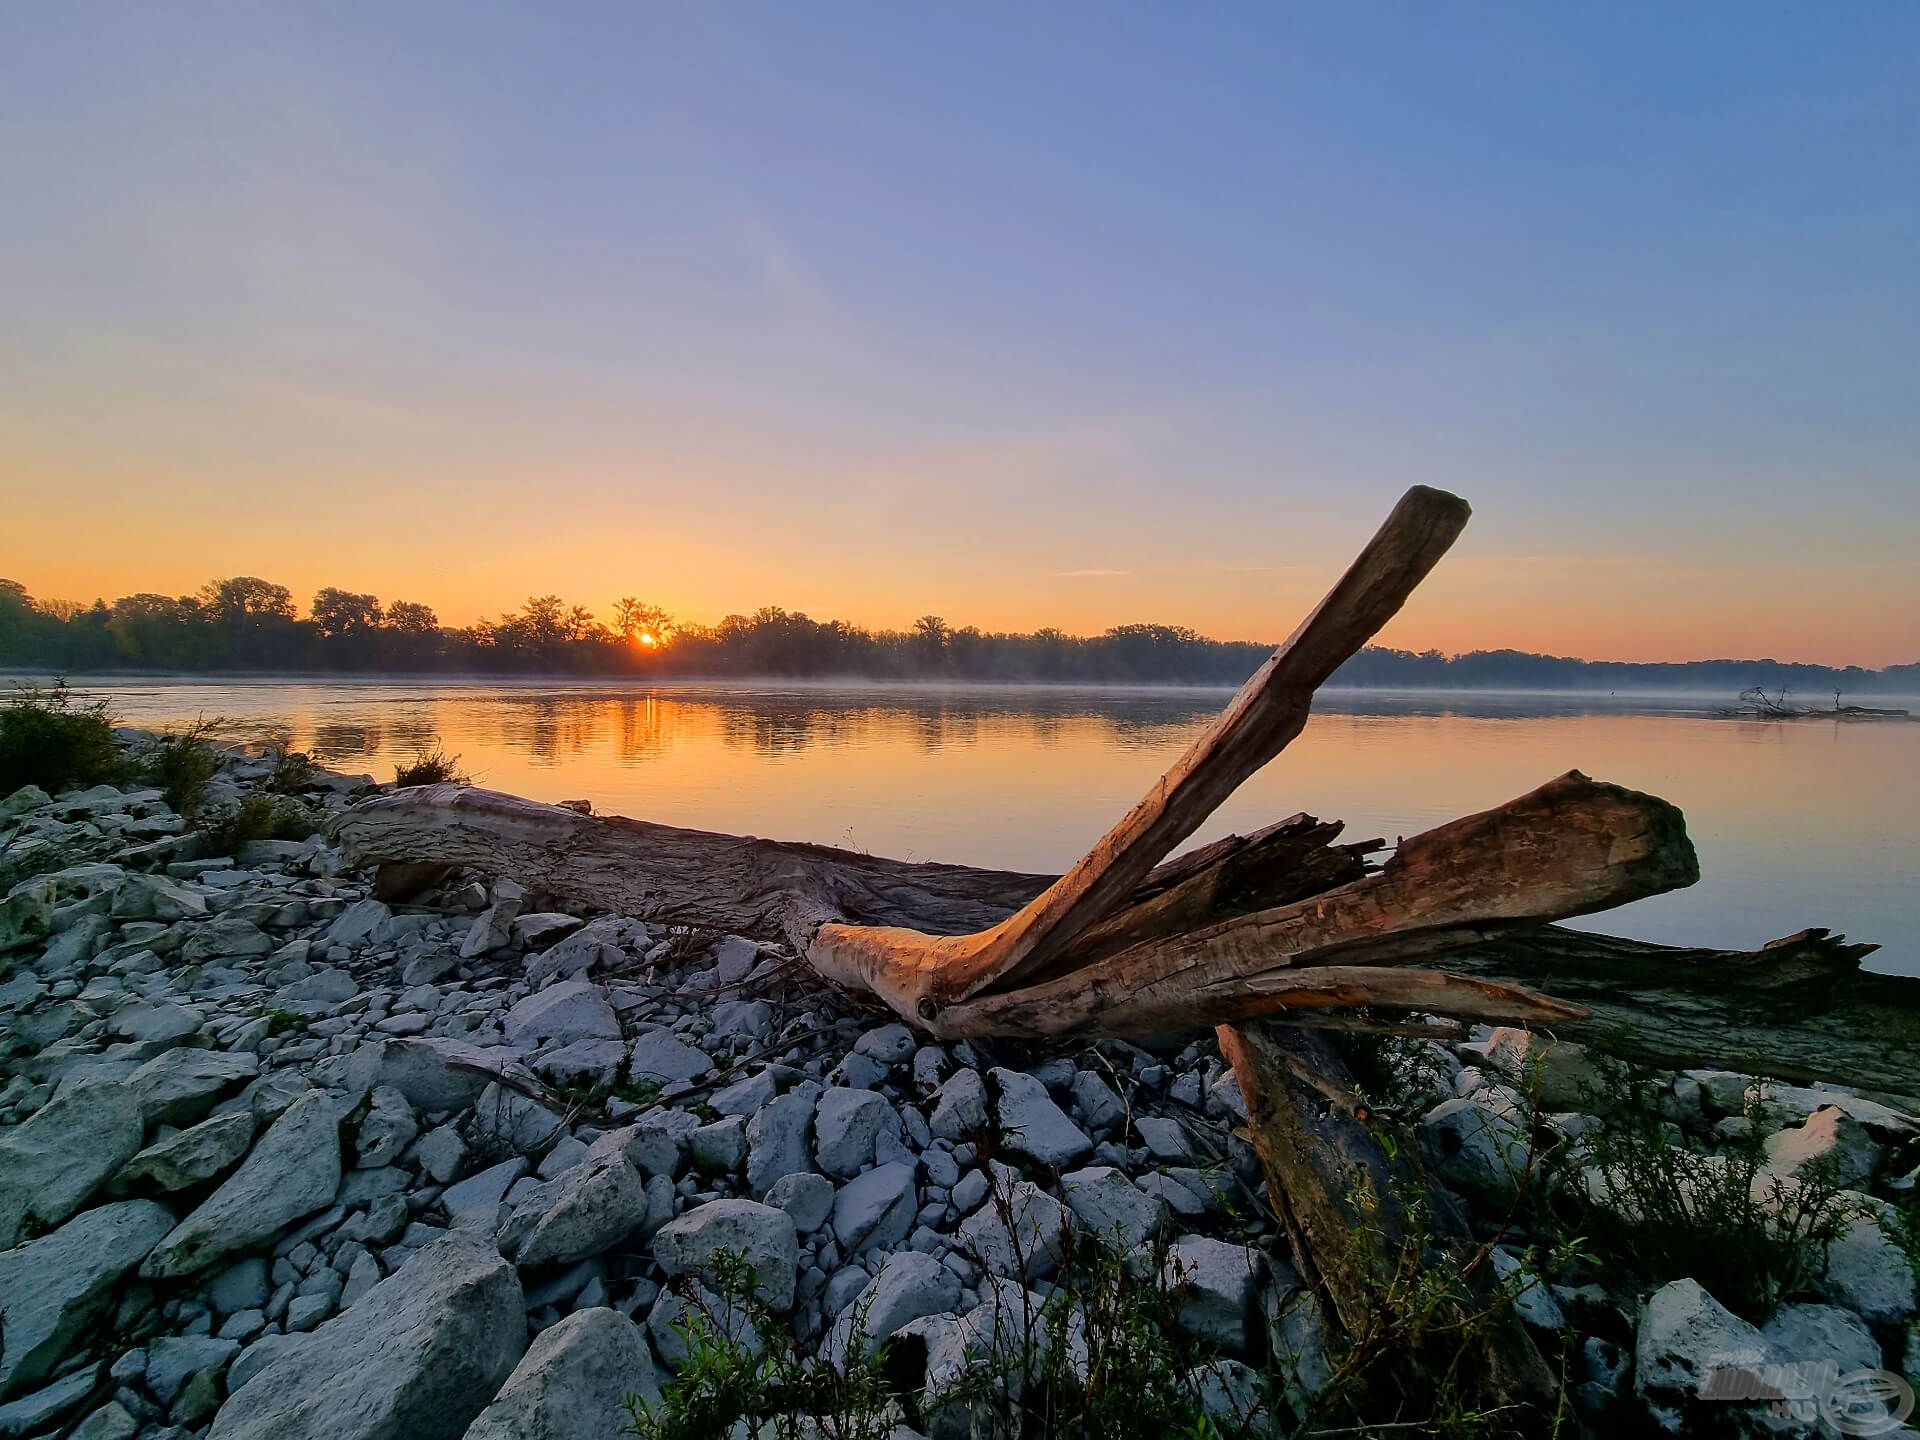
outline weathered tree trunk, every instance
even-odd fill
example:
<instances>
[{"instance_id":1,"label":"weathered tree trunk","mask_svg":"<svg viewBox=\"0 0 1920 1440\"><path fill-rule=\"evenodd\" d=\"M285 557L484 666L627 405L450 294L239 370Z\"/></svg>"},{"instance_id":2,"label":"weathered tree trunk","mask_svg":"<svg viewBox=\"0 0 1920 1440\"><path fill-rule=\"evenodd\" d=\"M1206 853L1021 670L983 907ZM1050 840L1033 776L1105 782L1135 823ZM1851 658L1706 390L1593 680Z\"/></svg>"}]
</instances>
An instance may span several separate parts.
<instances>
[{"instance_id":1,"label":"weathered tree trunk","mask_svg":"<svg viewBox=\"0 0 1920 1440\"><path fill-rule=\"evenodd\" d=\"M1339 826L1298 815L1251 836L1226 838L1161 865L1068 952L1071 968L1005 1000L995 996L948 1013L969 1034L1090 1035L1195 1029L1264 1014L1296 1024L1354 1016L1379 1022L1388 1011L1537 1026L1650 1064L1724 1066L1787 1079L1832 1081L1903 1094L1920 1088L1920 981L1860 972L1859 959L1873 950L1814 930L1751 952L1675 948L1578 932L1538 922L1571 909L1561 879L1550 897L1496 887L1484 904L1445 897L1469 875L1492 886L1508 873L1482 858L1513 853L1498 837L1556 845L1551 833L1570 817L1569 795L1597 794L1603 809L1615 804L1611 787L1562 780L1508 807L1407 840L1387 866L1371 872L1366 858L1378 844L1339 845ZM851 925L897 926L910 919L925 933L977 930L1003 919L1048 887L1049 876L897 861L833 849L596 817L484 790L442 786L389 792L357 806L340 821L337 838L360 864L428 861L474 868L625 914L784 941L802 955L827 915ZM1250 979L1220 960L1224 935L1261 967ZM1167 954L1197 957L1189 974L1166 962ZM1616 844L1603 829L1584 848L1593 853Z\"/></svg>"},{"instance_id":2,"label":"weathered tree trunk","mask_svg":"<svg viewBox=\"0 0 1920 1440\"><path fill-rule=\"evenodd\" d=\"M1461 531L1468 509L1456 496L1415 488L1316 610L1138 804L1060 878L881 859L835 850L582 815L500 794L448 786L394 792L355 806L336 832L351 859L367 865L470 866L626 914L784 940L826 979L874 998L935 1037L1109 1035L1217 1027L1248 1100L1275 1207L1336 1322L1356 1326L1404 1230L1384 1153L1330 1101L1348 1080L1321 1043L1259 1022L1388 1026L1431 1017L1529 1024L1662 1065L1729 1064L1761 1074L1839 1081L1901 1093L1920 1083L1920 983L1860 974L1861 947L1812 931L1755 952L1679 950L1578 934L1544 925L1693 883L1698 867L1679 812L1662 800L1569 773L1512 802L1406 840L1382 867L1366 861L1379 844L1336 845L1337 827L1301 816L1167 860L1234 789L1300 732L1316 689L1393 615ZM1540 1359L1516 1324L1491 1329L1476 1360L1482 1397L1527 1410L1545 1395ZM1356 1197L1370 1196L1370 1243L1353 1246Z\"/></svg>"},{"instance_id":3,"label":"weathered tree trunk","mask_svg":"<svg viewBox=\"0 0 1920 1440\"><path fill-rule=\"evenodd\" d=\"M1515 1312L1489 1304L1497 1281L1458 1213L1442 1192L1429 1186L1420 1157L1408 1146L1388 1154L1352 1105L1353 1079L1325 1037L1301 1029L1256 1021L1218 1029L1222 1054L1232 1063L1251 1117L1248 1133L1268 1178L1269 1196L1307 1290L1315 1298L1330 1332L1347 1338L1345 1364L1370 1376L1369 1391L1392 1387L1405 1410L1433 1397L1418 1394L1434 1370L1448 1371L1480 1408L1503 1412L1494 1433L1528 1434L1543 1430L1551 1417L1555 1390L1552 1373ZM1430 1269L1437 1249L1457 1279L1456 1294L1433 1319L1438 1335L1408 1337L1388 1291L1410 1287L1420 1272ZM1479 1327L1459 1324L1468 1311L1488 1314ZM1423 1214L1409 1214L1410 1197L1417 1197Z\"/></svg>"}]
</instances>

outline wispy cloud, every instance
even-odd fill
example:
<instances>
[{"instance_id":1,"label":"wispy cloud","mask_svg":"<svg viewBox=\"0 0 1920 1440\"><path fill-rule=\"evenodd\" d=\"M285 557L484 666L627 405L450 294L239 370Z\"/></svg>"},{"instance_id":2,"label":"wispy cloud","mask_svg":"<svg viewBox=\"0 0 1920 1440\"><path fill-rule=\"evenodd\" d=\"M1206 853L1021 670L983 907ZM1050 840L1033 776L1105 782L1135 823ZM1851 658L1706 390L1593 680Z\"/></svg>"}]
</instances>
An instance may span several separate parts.
<instances>
[{"instance_id":1,"label":"wispy cloud","mask_svg":"<svg viewBox=\"0 0 1920 1440\"><path fill-rule=\"evenodd\" d=\"M1204 562L1187 565L1146 567L1137 569L1097 567L1073 569L1050 572L1050 578L1066 578L1073 579L1139 576L1172 576L1202 574L1246 574L1271 573L1295 567L1267 565L1244 565L1209 563Z\"/></svg>"}]
</instances>

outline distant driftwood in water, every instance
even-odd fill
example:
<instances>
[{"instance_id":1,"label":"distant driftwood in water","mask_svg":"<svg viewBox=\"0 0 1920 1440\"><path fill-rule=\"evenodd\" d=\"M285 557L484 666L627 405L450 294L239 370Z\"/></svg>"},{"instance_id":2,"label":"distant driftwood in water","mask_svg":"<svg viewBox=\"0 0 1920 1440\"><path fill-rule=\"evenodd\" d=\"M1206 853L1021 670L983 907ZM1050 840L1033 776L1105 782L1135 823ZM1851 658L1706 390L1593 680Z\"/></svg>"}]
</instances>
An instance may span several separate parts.
<instances>
[{"instance_id":1,"label":"distant driftwood in water","mask_svg":"<svg viewBox=\"0 0 1920 1440\"><path fill-rule=\"evenodd\" d=\"M1711 714L1716 718L1780 720L1830 719L1844 721L1875 720L1909 720L1913 717L1907 709L1840 705L1837 691L1833 707L1818 707L1793 703L1785 691L1777 696L1768 694L1764 687L1753 687L1741 692L1738 706L1716 708Z\"/></svg>"},{"instance_id":2,"label":"distant driftwood in water","mask_svg":"<svg viewBox=\"0 0 1920 1440\"><path fill-rule=\"evenodd\" d=\"M1315 1027L1432 1030L1433 1018L1531 1025L1642 1060L1680 1066L1706 1063L1901 1092L1920 1088L1920 981L1862 974L1858 961L1873 948L1811 930L1755 952L1683 950L1580 934L1548 924L1694 883L1699 869L1679 811L1665 801L1570 772L1508 803L1409 839L1382 865L1379 842L1337 845L1339 826L1301 816L1167 860L1223 800L1302 731L1315 690L1395 614L1465 526L1469 507L1457 497L1421 487L1410 492L1323 602L1133 809L1060 878L887 860L831 849L594 817L485 791L445 786L395 792L354 807L338 832L350 859L431 874L466 865L636 916L781 937L825 979L871 998L936 1038L1094 1036L1176 1031L1213 1023L1241 1084L1274 1206L1331 1322L1356 1321L1392 1255L1386 1227L1372 1252L1351 1244L1358 1196L1390 1218L1398 1184L1419 1176L1414 1156L1388 1156L1346 1103L1352 1079ZM1484 1400L1523 1407L1546 1404L1552 1378L1518 1321L1493 1327L1476 1363Z\"/></svg>"}]
</instances>

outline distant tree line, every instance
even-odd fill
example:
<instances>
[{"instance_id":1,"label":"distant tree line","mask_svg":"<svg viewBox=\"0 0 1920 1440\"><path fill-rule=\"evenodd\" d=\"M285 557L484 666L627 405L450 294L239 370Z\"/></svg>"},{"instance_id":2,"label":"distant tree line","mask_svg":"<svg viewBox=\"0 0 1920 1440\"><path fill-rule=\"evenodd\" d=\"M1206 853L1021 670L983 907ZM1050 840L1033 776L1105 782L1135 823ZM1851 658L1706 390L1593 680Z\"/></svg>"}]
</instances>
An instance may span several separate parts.
<instances>
[{"instance_id":1,"label":"distant tree line","mask_svg":"<svg viewBox=\"0 0 1920 1440\"><path fill-rule=\"evenodd\" d=\"M770 606L708 626L683 623L632 596L616 601L611 625L553 595L530 598L521 609L466 627L443 626L430 606L327 587L316 592L303 618L289 588L254 577L232 577L179 597L145 593L86 604L34 600L19 583L0 579L0 665L63 672L114 670L298 672L413 672L671 677L772 676L1064 683L1239 684L1271 652L1271 644L1212 640L1184 627L1131 623L1086 638L1049 627L1029 633L986 632L926 614L906 630L875 630ZM1446 654L1370 647L1343 667L1333 683L1370 688L1687 689L1733 693L1756 684L1810 696L1831 691L1920 691L1920 663L1876 670L1792 664L1771 660L1712 660L1669 664L1586 661L1507 650Z\"/></svg>"}]
</instances>

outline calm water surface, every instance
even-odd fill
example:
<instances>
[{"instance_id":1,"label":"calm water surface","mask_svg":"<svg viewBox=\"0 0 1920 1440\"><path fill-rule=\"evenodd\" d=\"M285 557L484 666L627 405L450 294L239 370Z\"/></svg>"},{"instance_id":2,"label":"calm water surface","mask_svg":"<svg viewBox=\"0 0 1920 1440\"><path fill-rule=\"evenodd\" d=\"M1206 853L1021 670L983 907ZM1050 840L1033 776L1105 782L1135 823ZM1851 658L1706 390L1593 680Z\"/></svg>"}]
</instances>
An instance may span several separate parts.
<instances>
[{"instance_id":1,"label":"calm water surface","mask_svg":"<svg viewBox=\"0 0 1920 1440\"><path fill-rule=\"evenodd\" d=\"M273 734L338 766L390 779L395 765L438 741L457 754L479 784L547 800L589 798L597 810L710 829L843 845L883 854L1036 870L1062 869L1132 803L1223 704L1228 691L760 684L629 687L568 683L150 680L97 685L128 723L162 725L221 715L242 734ZM1195 843L1302 811L1347 821L1349 838L1398 837L1507 800L1570 768L1658 794L1683 808L1705 872L1698 886L1580 922L1592 928L1676 943L1749 946L1815 924L1884 946L1874 965L1920 975L1920 724L1763 723L1704 719L1710 699L1328 692L1302 737L1223 807Z\"/></svg>"}]
</instances>

